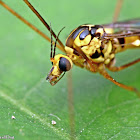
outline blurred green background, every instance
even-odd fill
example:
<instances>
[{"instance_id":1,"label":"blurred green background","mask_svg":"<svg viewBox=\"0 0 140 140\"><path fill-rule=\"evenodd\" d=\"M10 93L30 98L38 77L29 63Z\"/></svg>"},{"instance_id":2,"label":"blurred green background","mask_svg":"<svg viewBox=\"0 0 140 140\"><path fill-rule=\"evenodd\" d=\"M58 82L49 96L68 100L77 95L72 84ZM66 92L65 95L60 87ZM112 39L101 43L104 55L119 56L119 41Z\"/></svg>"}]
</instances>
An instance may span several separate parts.
<instances>
[{"instance_id":1,"label":"blurred green background","mask_svg":"<svg viewBox=\"0 0 140 140\"><path fill-rule=\"evenodd\" d=\"M52 139L50 140L70 139L69 113L68 106L67 78L66 76L56 85L52 87L50 84L45 81L46 76L52 66L49 59L50 53L50 43L49 43L12 15L2 7L0 5L0 137L7 135L12 136L16 139L31 139L35 140ZM140 139L140 99L132 92L127 91L118 87L98 74L91 73L86 70L74 66L72 71L73 75L74 112L75 114L75 139L85 140L96 139ZM116 2L116 0L99 0L101 1L93 0L76 0L78 1L72 0L71 1L59 0L48 1L42 0L37 1L29 0L33 5L45 19L49 24L51 21L52 28L57 34L61 28L65 26L66 27L60 35L60 38L64 44L69 33L78 26L85 23L98 24L111 23ZM123 83L138 88L140 91L140 64L137 64L120 72L115 73L109 72L116 80ZM50 36L49 32L46 29L24 3L23 1L15 0L4 0L7 4L49 36ZM125 0L123 6L119 20L131 19L140 17L140 0ZM139 58L140 50L129 50L123 53L117 54L117 65L121 65L136 59ZM55 120L57 124L53 127L50 121ZM10 119L13 114L17 118L14 120ZM61 53L60 52L57 48L57 53Z\"/></svg>"}]
</instances>

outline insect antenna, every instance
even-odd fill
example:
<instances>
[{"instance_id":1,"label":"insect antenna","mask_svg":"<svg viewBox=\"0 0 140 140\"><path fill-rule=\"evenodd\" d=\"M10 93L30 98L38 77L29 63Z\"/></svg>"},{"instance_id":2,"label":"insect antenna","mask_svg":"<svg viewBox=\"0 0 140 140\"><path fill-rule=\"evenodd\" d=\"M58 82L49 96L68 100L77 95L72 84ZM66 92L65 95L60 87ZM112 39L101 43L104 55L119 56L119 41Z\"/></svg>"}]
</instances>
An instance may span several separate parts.
<instances>
[{"instance_id":1,"label":"insect antenna","mask_svg":"<svg viewBox=\"0 0 140 140\"><path fill-rule=\"evenodd\" d=\"M56 37L54 48L53 53L53 57L51 58L54 58L55 54L56 46L58 39L59 36L61 32L65 27L63 27L59 32L57 36ZM52 38L52 32L51 34L51 40ZM52 40L51 42L51 47L52 45Z\"/></svg>"},{"instance_id":2,"label":"insect antenna","mask_svg":"<svg viewBox=\"0 0 140 140\"><path fill-rule=\"evenodd\" d=\"M53 40L52 33L51 22L50 24L50 28L51 40L51 48L50 59L54 57L52 57L53 55L53 51L52 53L53 49Z\"/></svg>"}]
</instances>

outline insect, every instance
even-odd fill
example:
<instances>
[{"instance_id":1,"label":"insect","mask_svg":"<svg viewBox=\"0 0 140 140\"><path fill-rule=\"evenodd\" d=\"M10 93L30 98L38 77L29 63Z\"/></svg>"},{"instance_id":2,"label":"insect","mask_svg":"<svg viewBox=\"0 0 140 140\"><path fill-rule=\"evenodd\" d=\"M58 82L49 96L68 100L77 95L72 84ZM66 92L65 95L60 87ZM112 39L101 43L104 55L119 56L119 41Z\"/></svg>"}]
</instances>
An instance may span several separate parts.
<instances>
[{"instance_id":1,"label":"insect","mask_svg":"<svg viewBox=\"0 0 140 140\"><path fill-rule=\"evenodd\" d=\"M29 4L28 0L23 0L37 16L46 27L47 27L51 34L51 40L49 37L47 40L51 41L51 52L50 59L52 63L52 67L46 79L51 83L49 84L54 85L63 77L65 73L71 69L73 64L74 64L82 68L85 68L90 71L94 73L99 73L112 82L117 85L127 90L133 91L138 94L139 93L137 89L130 86L128 86L118 82L110 76L106 70L107 68L111 71L118 71L122 70L139 62L140 62L140 58L134 61L119 67L115 67L115 55L120 52L124 51L131 48L140 48L140 19L130 20L122 22L116 22L111 24L99 25L95 25L85 24L78 27L73 30L68 37L66 41L66 45L65 47L59 39L59 35L62 30L59 32L57 36L55 34L48 24L46 22L30 3ZM66 53L66 55L59 54L55 55L56 47L60 48L62 51ZM44 37L46 37L46 36L33 26L31 24L27 23L26 24L32 28L37 32ZM21 20L24 22L28 22L23 19L15 14L14 15L16 16ZM52 36L57 40L53 43ZM2 5L2 1L0 1L1 3ZM59 43L60 45L57 44Z\"/></svg>"}]
</instances>

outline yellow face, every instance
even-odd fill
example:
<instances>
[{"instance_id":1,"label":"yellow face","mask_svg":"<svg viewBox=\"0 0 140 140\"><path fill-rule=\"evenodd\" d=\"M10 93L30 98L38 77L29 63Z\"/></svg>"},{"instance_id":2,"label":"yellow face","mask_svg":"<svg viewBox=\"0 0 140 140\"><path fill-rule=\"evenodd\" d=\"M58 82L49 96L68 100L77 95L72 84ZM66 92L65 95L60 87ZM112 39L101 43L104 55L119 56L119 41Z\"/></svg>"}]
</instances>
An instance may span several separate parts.
<instances>
[{"instance_id":1,"label":"yellow face","mask_svg":"<svg viewBox=\"0 0 140 140\"><path fill-rule=\"evenodd\" d=\"M72 67L72 63L71 59L67 56L60 54L57 55L56 54L54 58L51 58L51 61L53 65L46 79L47 80L49 80L50 84L53 85L54 85L62 78L66 71L69 71Z\"/></svg>"}]
</instances>

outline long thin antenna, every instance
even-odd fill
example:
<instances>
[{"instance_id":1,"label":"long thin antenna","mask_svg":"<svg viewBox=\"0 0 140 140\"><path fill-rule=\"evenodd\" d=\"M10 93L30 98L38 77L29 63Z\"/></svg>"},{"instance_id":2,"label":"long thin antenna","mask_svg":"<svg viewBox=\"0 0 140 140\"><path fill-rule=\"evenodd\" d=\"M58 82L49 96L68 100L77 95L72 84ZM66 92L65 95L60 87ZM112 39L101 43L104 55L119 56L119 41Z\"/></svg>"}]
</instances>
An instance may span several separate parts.
<instances>
[{"instance_id":1,"label":"long thin antenna","mask_svg":"<svg viewBox=\"0 0 140 140\"><path fill-rule=\"evenodd\" d=\"M50 58L53 58L53 54L52 56L53 53L52 51L53 49L53 39L52 34L51 23L50 24L50 29L51 41L51 49Z\"/></svg>"},{"instance_id":2,"label":"long thin antenna","mask_svg":"<svg viewBox=\"0 0 140 140\"><path fill-rule=\"evenodd\" d=\"M55 54L56 46L58 39L59 36L61 32L65 27L63 27L59 32L56 38L55 45L54 46L53 57L54 59Z\"/></svg>"}]
</instances>

